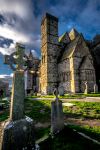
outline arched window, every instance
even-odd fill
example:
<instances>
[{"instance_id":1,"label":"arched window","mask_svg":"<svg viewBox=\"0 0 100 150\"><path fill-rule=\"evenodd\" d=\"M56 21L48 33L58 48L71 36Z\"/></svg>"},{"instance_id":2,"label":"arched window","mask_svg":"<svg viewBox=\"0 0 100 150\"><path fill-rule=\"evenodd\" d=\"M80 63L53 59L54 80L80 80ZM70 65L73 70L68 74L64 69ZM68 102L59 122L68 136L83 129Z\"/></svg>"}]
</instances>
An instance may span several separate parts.
<instances>
[{"instance_id":1,"label":"arched window","mask_svg":"<svg viewBox=\"0 0 100 150\"><path fill-rule=\"evenodd\" d=\"M44 56L44 64L45 62L45 54Z\"/></svg>"},{"instance_id":2,"label":"arched window","mask_svg":"<svg viewBox=\"0 0 100 150\"><path fill-rule=\"evenodd\" d=\"M42 63L45 63L45 55L43 53L42 58Z\"/></svg>"},{"instance_id":3,"label":"arched window","mask_svg":"<svg viewBox=\"0 0 100 150\"><path fill-rule=\"evenodd\" d=\"M42 56L42 64L43 62L43 54Z\"/></svg>"}]
</instances>

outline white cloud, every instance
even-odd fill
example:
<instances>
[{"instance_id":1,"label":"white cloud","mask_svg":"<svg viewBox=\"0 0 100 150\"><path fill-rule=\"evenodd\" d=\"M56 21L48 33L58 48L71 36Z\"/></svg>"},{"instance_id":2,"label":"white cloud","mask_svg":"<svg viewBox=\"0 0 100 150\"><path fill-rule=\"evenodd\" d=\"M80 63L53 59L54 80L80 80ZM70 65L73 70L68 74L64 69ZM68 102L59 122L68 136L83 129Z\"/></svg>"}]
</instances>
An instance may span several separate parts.
<instances>
[{"instance_id":1,"label":"white cloud","mask_svg":"<svg viewBox=\"0 0 100 150\"><path fill-rule=\"evenodd\" d=\"M30 38L23 33L22 33L18 31L6 24L2 25L0 27L0 36L2 36L9 39L9 38L14 40L16 42L26 43L30 42Z\"/></svg>"},{"instance_id":2,"label":"white cloud","mask_svg":"<svg viewBox=\"0 0 100 150\"><path fill-rule=\"evenodd\" d=\"M0 36L1 36L8 39L12 39L15 43L18 42L24 44L29 48L27 49L40 49L40 37L34 32L37 32L36 28L37 29L39 27L38 22L35 18L34 16L33 9L32 0L0 0L0 14L2 14L5 20L3 25L2 23L0 26ZM2 52L2 54L9 54L14 51L13 50L12 47L8 47L8 49L5 45L4 48L0 48L0 52Z\"/></svg>"},{"instance_id":3,"label":"white cloud","mask_svg":"<svg viewBox=\"0 0 100 150\"><path fill-rule=\"evenodd\" d=\"M1 74L0 77L0 79L11 79L13 77L13 73L9 74L11 75L3 74Z\"/></svg>"},{"instance_id":4,"label":"white cloud","mask_svg":"<svg viewBox=\"0 0 100 150\"><path fill-rule=\"evenodd\" d=\"M9 47L10 48L4 47L5 48L0 47L0 52L4 55L9 55L13 52L15 51L15 44L13 43L11 43Z\"/></svg>"},{"instance_id":5,"label":"white cloud","mask_svg":"<svg viewBox=\"0 0 100 150\"><path fill-rule=\"evenodd\" d=\"M28 3L27 0L0 0L0 12L1 14L8 13L14 13L19 16L23 18L29 17L28 16L27 17L28 13L30 13L29 5L31 8L31 0L28 0Z\"/></svg>"}]
</instances>

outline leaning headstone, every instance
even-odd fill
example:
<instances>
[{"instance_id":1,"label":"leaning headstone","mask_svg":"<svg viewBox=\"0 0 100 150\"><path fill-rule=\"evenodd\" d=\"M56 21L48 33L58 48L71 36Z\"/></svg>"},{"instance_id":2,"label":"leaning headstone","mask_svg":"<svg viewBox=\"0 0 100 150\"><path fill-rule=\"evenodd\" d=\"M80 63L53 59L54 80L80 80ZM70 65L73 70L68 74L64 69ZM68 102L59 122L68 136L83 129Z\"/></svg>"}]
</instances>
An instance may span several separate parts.
<instances>
[{"instance_id":1,"label":"leaning headstone","mask_svg":"<svg viewBox=\"0 0 100 150\"><path fill-rule=\"evenodd\" d=\"M61 96L65 95L64 94L64 88L62 86L58 88L59 94Z\"/></svg>"},{"instance_id":2,"label":"leaning headstone","mask_svg":"<svg viewBox=\"0 0 100 150\"><path fill-rule=\"evenodd\" d=\"M64 121L63 112L62 101L59 100L58 95L58 91L57 88L54 92L55 96L56 96L55 100L51 103L51 133L54 134L58 133L58 132L64 128Z\"/></svg>"},{"instance_id":3,"label":"leaning headstone","mask_svg":"<svg viewBox=\"0 0 100 150\"><path fill-rule=\"evenodd\" d=\"M34 131L34 127L33 120L30 118L25 116L24 113L24 100L25 96L24 79L24 67L23 69L24 63L24 48L22 45L18 44L17 45L17 58L16 63L17 67L14 69L15 71L13 79L12 94L11 100L10 113L10 118L6 123L4 127L2 137L1 148L0 150L21 150L25 149L25 148L30 150L30 149L34 148L35 149Z\"/></svg>"},{"instance_id":4,"label":"leaning headstone","mask_svg":"<svg viewBox=\"0 0 100 150\"><path fill-rule=\"evenodd\" d=\"M94 93L97 93L98 92L98 88L97 84L94 84Z\"/></svg>"},{"instance_id":5,"label":"leaning headstone","mask_svg":"<svg viewBox=\"0 0 100 150\"><path fill-rule=\"evenodd\" d=\"M88 82L86 80L85 85L85 89L84 94L88 94L89 91L88 86Z\"/></svg>"}]
</instances>

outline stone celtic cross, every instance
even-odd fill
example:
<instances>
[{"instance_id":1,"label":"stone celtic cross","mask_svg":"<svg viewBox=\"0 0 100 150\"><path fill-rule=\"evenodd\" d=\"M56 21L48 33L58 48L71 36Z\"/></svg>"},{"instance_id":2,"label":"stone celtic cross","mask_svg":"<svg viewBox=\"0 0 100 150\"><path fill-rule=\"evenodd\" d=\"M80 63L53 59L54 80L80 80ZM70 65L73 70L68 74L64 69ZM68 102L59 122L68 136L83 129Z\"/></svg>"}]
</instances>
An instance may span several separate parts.
<instances>
[{"instance_id":1,"label":"stone celtic cross","mask_svg":"<svg viewBox=\"0 0 100 150\"><path fill-rule=\"evenodd\" d=\"M27 68L27 66L25 66L25 62L27 61L27 57L24 52L24 48L25 49L23 45L18 43L16 45L16 52L15 52L10 55L5 55L5 62L4 63L9 65L12 70L14 71L19 70L26 70Z\"/></svg>"},{"instance_id":2,"label":"stone celtic cross","mask_svg":"<svg viewBox=\"0 0 100 150\"><path fill-rule=\"evenodd\" d=\"M5 125L3 131L2 139L0 145L0 150L10 150L14 149L15 150L30 149L35 149L35 145L34 132L34 124L32 119L24 115L24 105L25 93L24 76L25 67L24 48L21 44L17 43L16 48L17 51L15 52L10 56L6 56L6 64L9 64L10 66L14 71L13 81L12 86L11 105L10 106L10 117L6 124Z\"/></svg>"}]
</instances>

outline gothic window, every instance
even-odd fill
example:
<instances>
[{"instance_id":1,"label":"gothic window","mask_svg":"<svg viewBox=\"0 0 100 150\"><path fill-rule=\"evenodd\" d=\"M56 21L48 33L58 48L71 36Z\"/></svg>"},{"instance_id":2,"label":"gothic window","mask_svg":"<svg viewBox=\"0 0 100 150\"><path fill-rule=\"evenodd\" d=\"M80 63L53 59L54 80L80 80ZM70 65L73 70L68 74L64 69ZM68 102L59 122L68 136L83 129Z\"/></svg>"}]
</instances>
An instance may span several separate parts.
<instances>
[{"instance_id":1,"label":"gothic window","mask_svg":"<svg viewBox=\"0 0 100 150\"><path fill-rule=\"evenodd\" d=\"M65 82L65 73L63 71L63 82Z\"/></svg>"},{"instance_id":2,"label":"gothic window","mask_svg":"<svg viewBox=\"0 0 100 150\"><path fill-rule=\"evenodd\" d=\"M66 72L66 81L68 81L68 77Z\"/></svg>"},{"instance_id":3,"label":"gothic window","mask_svg":"<svg viewBox=\"0 0 100 150\"><path fill-rule=\"evenodd\" d=\"M67 82L70 78L70 74L71 73L67 72Z\"/></svg>"},{"instance_id":4,"label":"gothic window","mask_svg":"<svg viewBox=\"0 0 100 150\"><path fill-rule=\"evenodd\" d=\"M44 64L45 62L45 54L44 56Z\"/></svg>"},{"instance_id":5,"label":"gothic window","mask_svg":"<svg viewBox=\"0 0 100 150\"><path fill-rule=\"evenodd\" d=\"M42 55L42 63L45 63L45 55Z\"/></svg>"},{"instance_id":6,"label":"gothic window","mask_svg":"<svg viewBox=\"0 0 100 150\"><path fill-rule=\"evenodd\" d=\"M71 70L68 75L68 80L72 80L72 75Z\"/></svg>"},{"instance_id":7,"label":"gothic window","mask_svg":"<svg viewBox=\"0 0 100 150\"><path fill-rule=\"evenodd\" d=\"M42 64L43 62L43 54L42 56Z\"/></svg>"},{"instance_id":8,"label":"gothic window","mask_svg":"<svg viewBox=\"0 0 100 150\"><path fill-rule=\"evenodd\" d=\"M61 74L61 83L62 81L62 72Z\"/></svg>"},{"instance_id":9,"label":"gothic window","mask_svg":"<svg viewBox=\"0 0 100 150\"><path fill-rule=\"evenodd\" d=\"M60 74L58 74L58 81L60 81Z\"/></svg>"}]
</instances>

